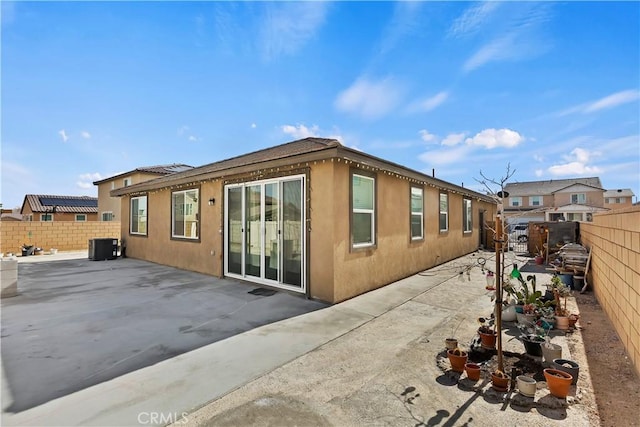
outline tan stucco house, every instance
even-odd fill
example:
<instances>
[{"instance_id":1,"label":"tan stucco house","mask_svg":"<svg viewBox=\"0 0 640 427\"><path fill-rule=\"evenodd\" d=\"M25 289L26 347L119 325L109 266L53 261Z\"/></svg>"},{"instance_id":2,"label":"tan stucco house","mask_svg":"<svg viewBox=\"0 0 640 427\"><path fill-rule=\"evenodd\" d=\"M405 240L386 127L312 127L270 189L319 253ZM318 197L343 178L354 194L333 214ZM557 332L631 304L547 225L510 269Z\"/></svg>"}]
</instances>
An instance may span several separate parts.
<instances>
[{"instance_id":1,"label":"tan stucco house","mask_svg":"<svg viewBox=\"0 0 640 427\"><path fill-rule=\"evenodd\" d=\"M604 192L604 207L612 210L625 208L633 206L633 200L634 194L631 189L617 189L613 190L608 190Z\"/></svg>"},{"instance_id":2,"label":"tan stucco house","mask_svg":"<svg viewBox=\"0 0 640 427\"><path fill-rule=\"evenodd\" d=\"M591 221L594 213L608 210L604 205L604 190L598 177L579 178L508 183L503 187L508 196L504 200L504 214L508 222L551 221Z\"/></svg>"},{"instance_id":3,"label":"tan stucco house","mask_svg":"<svg viewBox=\"0 0 640 427\"><path fill-rule=\"evenodd\" d=\"M122 198L122 236L126 240L128 256L218 276L224 276L284 289L329 302L339 302L477 250L481 243L485 221L495 217L496 203L484 195L347 147L332 139L306 138L111 191L112 196Z\"/></svg>"},{"instance_id":4,"label":"tan stucco house","mask_svg":"<svg viewBox=\"0 0 640 427\"><path fill-rule=\"evenodd\" d=\"M33 194L27 194L24 199L20 212L24 221L73 221L78 222L97 221L97 205L98 199L94 197L84 196L37 195Z\"/></svg>"},{"instance_id":5,"label":"tan stucco house","mask_svg":"<svg viewBox=\"0 0 640 427\"><path fill-rule=\"evenodd\" d=\"M181 164L169 164L165 165L161 165L141 167L100 180L93 182L94 185L98 186L98 220L103 221L119 221L118 215L121 209L119 197L112 197L109 193L113 190L153 179L170 174L187 170L192 168L192 166Z\"/></svg>"}]
</instances>

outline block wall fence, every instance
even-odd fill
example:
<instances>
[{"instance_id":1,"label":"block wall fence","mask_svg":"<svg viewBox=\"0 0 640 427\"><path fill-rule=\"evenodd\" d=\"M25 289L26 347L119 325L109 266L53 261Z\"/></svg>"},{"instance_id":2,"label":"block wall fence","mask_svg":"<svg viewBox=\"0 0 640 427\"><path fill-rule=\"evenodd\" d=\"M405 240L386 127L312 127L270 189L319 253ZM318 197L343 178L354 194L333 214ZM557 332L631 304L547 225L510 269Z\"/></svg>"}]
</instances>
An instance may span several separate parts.
<instances>
[{"instance_id":1,"label":"block wall fence","mask_svg":"<svg viewBox=\"0 0 640 427\"><path fill-rule=\"evenodd\" d=\"M592 223L580 222L581 244L592 249L589 282L600 304L614 326L635 367L636 372L640 373L640 205L601 214L594 215Z\"/></svg>"},{"instance_id":2,"label":"block wall fence","mask_svg":"<svg viewBox=\"0 0 640 427\"><path fill-rule=\"evenodd\" d=\"M63 251L88 250L88 240L95 238L121 238L121 229L120 222L104 222L98 221L76 222L57 222L1 221L0 226L0 252L5 254L10 253L21 255L21 248L24 243L40 247L45 251L54 248Z\"/></svg>"}]
</instances>

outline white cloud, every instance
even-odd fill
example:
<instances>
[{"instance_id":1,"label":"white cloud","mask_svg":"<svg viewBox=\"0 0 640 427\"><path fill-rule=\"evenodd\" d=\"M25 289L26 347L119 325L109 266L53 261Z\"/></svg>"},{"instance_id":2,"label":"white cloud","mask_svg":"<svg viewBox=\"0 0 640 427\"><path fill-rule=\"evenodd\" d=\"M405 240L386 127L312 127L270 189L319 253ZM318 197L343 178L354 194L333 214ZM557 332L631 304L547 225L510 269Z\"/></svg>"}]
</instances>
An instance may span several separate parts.
<instances>
[{"instance_id":1,"label":"white cloud","mask_svg":"<svg viewBox=\"0 0 640 427\"><path fill-rule=\"evenodd\" d=\"M190 127L186 125L184 125L177 129L177 134L178 136L182 136L190 130Z\"/></svg>"},{"instance_id":2,"label":"white cloud","mask_svg":"<svg viewBox=\"0 0 640 427\"><path fill-rule=\"evenodd\" d=\"M426 142L435 142L437 137L435 136L437 135L432 134L425 129L423 129L419 131L419 135L420 134L422 140Z\"/></svg>"},{"instance_id":3,"label":"white cloud","mask_svg":"<svg viewBox=\"0 0 640 427\"><path fill-rule=\"evenodd\" d=\"M473 145L482 146L488 149L492 149L498 147L513 148L525 140L518 132L508 129L497 129L489 128L491 129L486 129L478 133L472 138L466 138L466 144Z\"/></svg>"},{"instance_id":4,"label":"white cloud","mask_svg":"<svg viewBox=\"0 0 640 427\"><path fill-rule=\"evenodd\" d=\"M89 189L94 187L93 182L100 180L104 177L101 174L96 172L97 173L90 173L80 174L78 177L78 181L76 181L76 187L83 189Z\"/></svg>"},{"instance_id":5,"label":"white cloud","mask_svg":"<svg viewBox=\"0 0 640 427\"><path fill-rule=\"evenodd\" d=\"M334 139L338 140L340 143L345 144L345 139L340 133L339 129L335 128L331 131L327 132L321 130L318 125L313 125L309 128L303 124L296 125L284 125L280 127L281 131L285 134L297 139L303 139L309 137L320 137ZM360 149L356 147L356 142L354 142L350 146L351 148ZM349 139L353 141L353 138Z\"/></svg>"},{"instance_id":6,"label":"white cloud","mask_svg":"<svg viewBox=\"0 0 640 427\"><path fill-rule=\"evenodd\" d=\"M81 137L85 139L89 139L91 138L91 134L87 131L82 131L81 133Z\"/></svg>"},{"instance_id":7,"label":"white cloud","mask_svg":"<svg viewBox=\"0 0 640 427\"><path fill-rule=\"evenodd\" d=\"M598 111L615 107L623 104L632 102L638 100L640 97L640 91L636 90L626 90L609 95L596 101L591 103L584 108L584 113L590 113Z\"/></svg>"},{"instance_id":8,"label":"white cloud","mask_svg":"<svg viewBox=\"0 0 640 427\"><path fill-rule=\"evenodd\" d=\"M197 136L191 135L188 138L188 140L194 142L199 141L199 138Z\"/></svg>"},{"instance_id":9,"label":"white cloud","mask_svg":"<svg viewBox=\"0 0 640 427\"><path fill-rule=\"evenodd\" d=\"M460 143L465 140L464 139L467 133L450 133L442 140L441 144L447 146L454 146Z\"/></svg>"},{"instance_id":10,"label":"white cloud","mask_svg":"<svg viewBox=\"0 0 640 427\"><path fill-rule=\"evenodd\" d=\"M316 33L324 23L329 3L325 2L278 2L266 5L266 12L262 20L262 25L260 41L262 45L263 54L266 60L285 54L293 54L303 47Z\"/></svg>"},{"instance_id":11,"label":"white cloud","mask_svg":"<svg viewBox=\"0 0 640 427\"><path fill-rule=\"evenodd\" d=\"M535 170L535 173L536 177L540 177L543 176L544 172L542 169L539 169Z\"/></svg>"},{"instance_id":12,"label":"white cloud","mask_svg":"<svg viewBox=\"0 0 640 427\"><path fill-rule=\"evenodd\" d=\"M253 129L255 129L257 127L256 123L253 123L249 126Z\"/></svg>"},{"instance_id":13,"label":"white cloud","mask_svg":"<svg viewBox=\"0 0 640 427\"><path fill-rule=\"evenodd\" d=\"M81 180L88 180L95 181L100 180L104 177L101 174L96 172L97 173L87 173L79 175L78 178Z\"/></svg>"},{"instance_id":14,"label":"white cloud","mask_svg":"<svg viewBox=\"0 0 640 427\"><path fill-rule=\"evenodd\" d=\"M495 39L483 46L464 63L463 70L468 72L478 68L490 62L508 59L515 55L516 48L513 35L508 35Z\"/></svg>"},{"instance_id":15,"label":"white cloud","mask_svg":"<svg viewBox=\"0 0 640 427\"><path fill-rule=\"evenodd\" d=\"M281 130L286 134L291 136L297 139L301 139L309 137L317 137L318 135L319 127L316 125L311 126L310 128L304 125L301 124L297 125L285 125L281 126Z\"/></svg>"},{"instance_id":16,"label":"white cloud","mask_svg":"<svg viewBox=\"0 0 640 427\"><path fill-rule=\"evenodd\" d=\"M464 72L469 72L491 62L502 61L514 61L530 59L543 53L550 48L550 43L544 39L544 34L540 29L542 24L549 20L551 6L542 2L536 3L530 2L511 2L508 6L504 6L503 19L496 20L496 24L486 30L493 32L494 36L490 41L486 43L465 61L463 68Z\"/></svg>"},{"instance_id":17,"label":"white cloud","mask_svg":"<svg viewBox=\"0 0 640 427\"><path fill-rule=\"evenodd\" d=\"M448 99L449 95L448 91L442 91L437 94L431 97L418 101L414 102L409 108L410 111L415 112L428 112L434 109L443 103Z\"/></svg>"},{"instance_id":18,"label":"white cloud","mask_svg":"<svg viewBox=\"0 0 640 427\"><path fill-rule=\"evenodd\" d=\"M571 151L571 154L564 157L567 163L555 165L548 168L548 172L553 175L559 176L576 175L590 175L602 173L603 169L599 167L586 165L591 159L592 156L600 154L596 152L591 152L585 149L578 147Z\"/></svg>"},{"instance_id":19,"label":"white cloud","mask_svg":"<svg viewBox=\"0 0 640 427\"><path fill-rule=\"evenodd\" d=\"M402 91L401 87L389 78L376 81L372 81L365 78L359 78L348 88L339 94L335 102L336 108L341 111L357 114L365 118L371 119L381 117L387 114L394 109L399 102L402 96Z\"/></svg>"},{"instance_id":20,"label":"white cloud","mask_svg":"<svg viewBox=\"0 0 640 427\"><path fill-rule=\"evenodd\" d=\"M416 1L400 1L394 3L394 8L393 15L389 23L386 27L383 33L383 38L380 45L380 52L383 54L393 49L403 38L419 29L421 23L419 13L423 3Z\"/></svg>"},{"instance_id":21,"label":"white cloud","mask_svg":"<svg viewBox=\"0 0 640 427\"><path fill-rule=\"evenodd\" d=\"M500 2L494 1L486 1L479 4L475 4L466 9L453 23L449 31L449 36L457 37L474 34L479 30L481 26L485 24L492 13L500 4Z\"/></svg>"},{"instance_id":22,"label":"white cloud","mask_svg":"<svg viewBox=\"0 0 640 427\"><path fill-rule=\"evenodd\" d=\"M537 154L534 154L533 156L534 160L538 162L542 162L544 161L544 157Z\"/></svg>"},{"instance_id":23,"label":"white cloud","mask_svg":"<svg viewBox=\"0 0 640 427\"><path fill-rule=\"evenodd\" d=\"M63 142L67 142L69 138L68 137L65 130L63 129L59 131L58 130L58 135L59 134L63 141Z\"/></svg>"}]
</instances>

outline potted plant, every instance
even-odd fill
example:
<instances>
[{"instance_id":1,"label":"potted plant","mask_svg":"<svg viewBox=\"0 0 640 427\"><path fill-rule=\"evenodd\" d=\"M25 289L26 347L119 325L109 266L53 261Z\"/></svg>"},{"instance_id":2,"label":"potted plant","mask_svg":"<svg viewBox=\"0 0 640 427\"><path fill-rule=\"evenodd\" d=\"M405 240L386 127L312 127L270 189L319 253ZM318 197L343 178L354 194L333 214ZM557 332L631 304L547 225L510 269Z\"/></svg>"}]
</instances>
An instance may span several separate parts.
<instances>
[{"instance_id":1,"label":"potted plant","mask_svg":"<svg viewBox=\"0 0 640 427\"><path fill-rule=\"evenodd\" d=\"M488 324L485 318L481 317L477 319L480 324L480 326L477 331L481 339L481 344L482 348L489 349L494 349L495 347L497 334L495 330Z\"/></svg>"},{"instance_id":2,"label":"potted plant","mask_svg":"<svg viewBox=\"0 0 640 427\"><path fill-rule=\"evenodd\" d=\"M543 370L543 371L548 388L551 394L556 397L563 399L567 397L571 385L572 379L572 375L563 371L551 368L547 368Z\"/></svg>"},{"instance_id":3,"label":"potted plant","mask_svg":"<svg viewBox=\"0 0 640 427\"><path fill-rule=\"evenodd\" d=\"M453 350L457 348L458 346L458 340L454 337L459 327L464 319L464 317L457 325L453 330L452 333L451 337L445 339L445 345L447 350Z\"/></svg>"},{"instance_id":4,"label":"potted plant","mask_svg":"<svg viewBox=\"0 0 640 427\"><path fill-rule=\"evenodd\" d=\"M566 300L567 296L571 295L571 289L562 283L558 275L554 275L551 280L552 282L552 287L555 299L556 307L555 312L556 328L562 330L567 330L569 327L569 312L566 307ZM560 299L562 297L564 304L561 304Z\"/></svg>"},{"instance_id":5,"label":"potted plant","mask_svg":"<svg viewBox=\"0 0 640 427\"><path fill-rule=\"evenodd\" d=\"M538 265L542 265L544 262L544 251L542 250L536 245L535 263Z\"/></svg>"},{"instance_id":6,"label":"potted plant","mask_svg":"<svg viewBox=\"0 0 640 427\"><path fill-rule=\"evenodd\" d=\"M497 391L506 392L508 388L509 378L502 370L497 370L491 373L492 383L492 387Z\"/></svg>"},{"instance_id":7,"label":"potted plant","mask_svg":"<svg viewBox=\"0 0 640 427\"><path fill-rule=\"evenodd\" d=\"M467 361L468 356L467 352L464 351L459 348L455 348L457 349L447 351L447 355L449 359L453 372L460 372L460 373L464 372L464 368Z\"/></svg>"},{"instance_id":8,"label":"potted plant","mask_svg":"<svg viewBox=\"0 0 640 427\"><path fill-rule=\"evenodd\" d=\"M566 359L556 358L552 360L552 366L553 368L570 374L573 378L571 384L574 385L577 383L579 372L579 365L577 362Z\"/></svg>"}]
</instances>

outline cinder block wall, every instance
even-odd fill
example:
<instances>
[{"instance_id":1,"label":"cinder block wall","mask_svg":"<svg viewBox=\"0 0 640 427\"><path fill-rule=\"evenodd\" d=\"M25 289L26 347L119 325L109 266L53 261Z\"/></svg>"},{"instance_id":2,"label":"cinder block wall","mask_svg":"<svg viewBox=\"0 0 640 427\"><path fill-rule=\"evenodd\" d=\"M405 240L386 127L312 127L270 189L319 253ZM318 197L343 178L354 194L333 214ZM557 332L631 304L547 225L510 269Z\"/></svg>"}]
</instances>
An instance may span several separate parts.
<instances>
[{"instance_id":1,"label":"cinder block wall","mask_svg":"<svg viewBox=\"0 0 640 427\"><path fill-rule=\"evenodd\" d=\"M582 244L592 249L592 254L590 267L589 282L593 287L596 297L613 324L637 370L640 374L640 205L615 211L594 215L593 223L581 222L580 229Z\"/></svg>"},{"instance_id":2,"label":"cinder block wall","mask_svg":"<svg viewBox=\"0 0 640 427\"><path fill-rule=\"evenodd\" d=\"M120 222L101 222L97 221L77 222L57 222L1 221L0 226L0 252L21 254L21 248L24 243L40 247L47 251L53 247L60 251L83 250L88 249L88 240L94 238L120 238L121 232Z\"/></svg>"}]
</instances>

